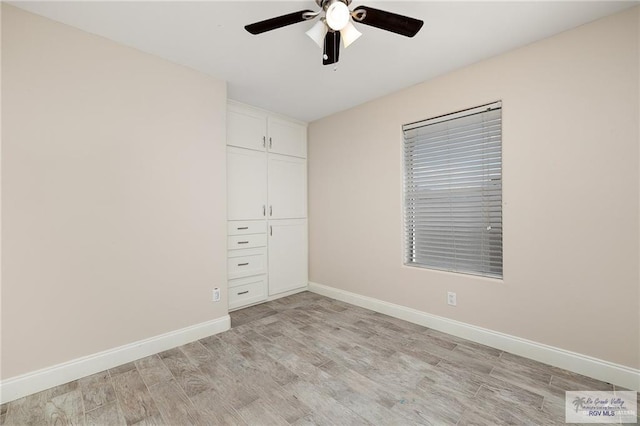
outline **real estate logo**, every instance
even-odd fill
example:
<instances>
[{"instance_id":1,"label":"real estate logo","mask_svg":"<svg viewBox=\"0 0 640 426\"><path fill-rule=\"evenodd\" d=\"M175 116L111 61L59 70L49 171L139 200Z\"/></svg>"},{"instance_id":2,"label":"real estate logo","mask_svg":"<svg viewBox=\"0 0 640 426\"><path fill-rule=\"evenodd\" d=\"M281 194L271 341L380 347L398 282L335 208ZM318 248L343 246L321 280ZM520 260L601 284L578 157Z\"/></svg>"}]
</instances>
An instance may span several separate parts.
<instances>
[{"instance_id":1,"label":"real estate logo","mask_svg":"<svg viewBox=\"0 0 640 426\"><path fill-rule=\"evenodd\" d=\"M637 394L633 391L567 391L565 399L565 422L570 423L637 423Z\"/></svg>"}]
</instances>

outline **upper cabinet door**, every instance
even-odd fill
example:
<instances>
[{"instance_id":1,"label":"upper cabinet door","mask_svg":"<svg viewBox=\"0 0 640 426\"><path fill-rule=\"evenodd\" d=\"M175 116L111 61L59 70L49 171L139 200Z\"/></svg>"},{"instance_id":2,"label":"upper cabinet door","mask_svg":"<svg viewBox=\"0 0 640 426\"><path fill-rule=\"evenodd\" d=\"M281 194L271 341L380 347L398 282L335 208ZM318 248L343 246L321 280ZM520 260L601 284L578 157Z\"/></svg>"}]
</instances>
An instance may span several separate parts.
<instances>
[{"instance_id":1,"label":"upper cabinet door","mask_svg":"<svg viewBox=\"0 0 640 426\"><path fill-rule=\"evenodd\" d=\"M268 117L268 129L269 139L268 143L270 152L274 153L306 158L307 154L307 130L305 126L294 122L288 121L273 117Z\"/></svg>"},{"instance_id":2,"label":"upper cabinet door","mask_svg":"<svg viewBox=\"0 0 640 426\"><path fill-rule=\"evenodd\" d=\"M268 192L269 206L267 214L269 219L305 218L307 215L307 178L306 159L269 153L268 156Z\"/></svg>"},{"instance_id":3,"label":"upper cabinet door","mask_svg":"<svg viewBox=\"0 0 640 426\"><path fill-rule=\"evenodd\" d=\"M229 107L227 111L227 145L262 151L266 151L267 120L265 115L249 109L235 108Z\"/></svg>"},{"instance_id":4,"label":"upper cabinet door","mask_svg":"<svg viewBox=\"0 0 640 426\"><path fill-rule=\"evenodd\" d=\"M247 220L264 219L266 215L266 201L267 191L266 178L267 174L265 154L261 152L227 146L227 198L228 220Z\"/></svg>"}]
</instances>

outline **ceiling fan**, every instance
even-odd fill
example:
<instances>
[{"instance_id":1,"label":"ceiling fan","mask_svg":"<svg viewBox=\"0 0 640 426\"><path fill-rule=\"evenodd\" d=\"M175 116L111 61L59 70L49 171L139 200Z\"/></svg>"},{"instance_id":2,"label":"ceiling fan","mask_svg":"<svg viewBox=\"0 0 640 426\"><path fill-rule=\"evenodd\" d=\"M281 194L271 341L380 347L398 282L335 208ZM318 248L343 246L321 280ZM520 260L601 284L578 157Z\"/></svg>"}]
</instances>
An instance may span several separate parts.
<instances>
[{"instance_id":1,"label":"ceiling fan","mask_svg":"<svg viewBox=\"0 0 640 426\"><path fill-rule=\"evenodd\" d=\"M324 11L324 15L306 34L323 49L323 64L327 65L337 63L339 59L339 47L341 39L345 48L362 35L355 27L351 21L371 26L402 35L408 37L414 37L423 25L423 21L409 17L365 6L359 6L350 11L349 6L352 0L315 0L321 10L316 12L309 10L304 10L276 17L244 26L248 32L255 35L297 23L312 20L317 17Z\"/></svg>"}]
</instances>

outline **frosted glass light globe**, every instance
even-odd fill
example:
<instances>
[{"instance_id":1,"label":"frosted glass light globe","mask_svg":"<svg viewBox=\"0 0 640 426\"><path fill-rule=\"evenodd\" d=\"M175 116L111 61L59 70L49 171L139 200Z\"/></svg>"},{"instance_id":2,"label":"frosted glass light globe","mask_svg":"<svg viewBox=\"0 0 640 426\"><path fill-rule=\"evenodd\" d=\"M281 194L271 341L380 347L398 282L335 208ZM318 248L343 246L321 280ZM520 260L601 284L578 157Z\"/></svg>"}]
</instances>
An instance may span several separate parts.
<instances>
[{"instance_id":1,"label":"frosted glass light globe","mask_svg":"<svg viewBox=\"0 0 640 426\"><path fill-rule=\"evenodd\" d=\"M350 17L350 13L348 8L346 4L339 0L336 0L331 3L327 9L326 14L326 21L329 27L335 31L339 31L343 29L349 22Z\"/></svg>"}]
</instances>

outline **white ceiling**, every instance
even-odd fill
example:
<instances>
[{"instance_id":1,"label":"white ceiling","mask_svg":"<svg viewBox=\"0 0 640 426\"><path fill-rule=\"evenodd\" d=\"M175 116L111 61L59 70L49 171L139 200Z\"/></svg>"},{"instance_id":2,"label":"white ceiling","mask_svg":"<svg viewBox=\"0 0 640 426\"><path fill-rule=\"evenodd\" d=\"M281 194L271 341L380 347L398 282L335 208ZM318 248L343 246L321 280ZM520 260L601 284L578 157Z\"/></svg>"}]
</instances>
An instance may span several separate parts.
<instances>
[{"instance_id":1,"label":"white ceiling","mask_svg":"<svg viewBox=\"0 0 640 426\"><path fill-rule=\"evenodd\" d=\"M258 2L238 1L188 1L98 2L77 1L11 2L16 6L192 68L227 81L229 98L261 107L306 121L312 121L478 61L550 36L638 4L634 1L534 1L530 2L392 1L354 0L351 6L366 5L422 19L425 23L421 31L412 39L367 26L355 24L364 35L347 49L342 49L337 67L322 65L322 50L304 34L315 22L304 22L255 36L243 30L245 24L304 9L318 10L314 0L277 2L263 0Z\"/></svg>"}]
</instances>

